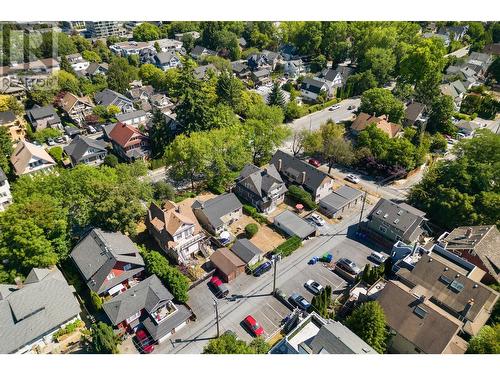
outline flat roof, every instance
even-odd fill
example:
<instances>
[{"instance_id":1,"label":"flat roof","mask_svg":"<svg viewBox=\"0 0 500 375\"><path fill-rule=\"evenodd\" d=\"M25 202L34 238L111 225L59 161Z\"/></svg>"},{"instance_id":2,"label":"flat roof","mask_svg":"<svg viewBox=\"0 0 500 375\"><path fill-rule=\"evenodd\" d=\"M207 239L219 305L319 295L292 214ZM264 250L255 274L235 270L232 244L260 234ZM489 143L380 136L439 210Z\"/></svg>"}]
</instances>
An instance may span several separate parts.
<instances>
[{"instance_id":1,"label":"flat roof","mask_svg":"<svg viewBox=\"0 0 500 375\"><path fill-rule=\"evenodd\" d=\"M299 216L291 211L285 210L274 218L274 222L278 227L282 227L286 228L294 234L300 237L300 238L304 238L310 235L316 231L316 228L303 219ZM279 223L279 225L276 224Z\"/></svg>"}]
</instances>

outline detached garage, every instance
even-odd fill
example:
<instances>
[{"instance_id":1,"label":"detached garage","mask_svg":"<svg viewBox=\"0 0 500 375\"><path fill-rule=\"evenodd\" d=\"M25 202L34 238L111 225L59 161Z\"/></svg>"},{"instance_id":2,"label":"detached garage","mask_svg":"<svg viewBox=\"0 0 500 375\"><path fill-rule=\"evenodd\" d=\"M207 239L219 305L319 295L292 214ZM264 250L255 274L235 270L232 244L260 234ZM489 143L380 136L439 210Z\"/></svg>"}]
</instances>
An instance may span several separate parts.
<instances>
[{"instance_id":1,"label":"detached garage","mask_svg":"<svg viewBox=\"0 0 500 375\"><path fill-rule=\"evenodd\" d=\"M261 250L251 242L247 239L238 239L234 244L231 249L233 253L237 255L240 259L244 261L246 265L251 266L262 260L263 254Z\"/></svg>"},{"instance_id":2,"label":"detached garage","mask_svg":"<svg viewBox=\"0 0 500 375\"><path fill-rule=\"evenodd\" d=\"M306 221L296 214L290 211L286 210L274 218L274 225L285 233L291 236L295 235L302 239L303 239L316 235L316 227Z\"/></svg>"},{"instance_id":3,"label":"detached garage","mask_svg":"<svg viewBox=\"0 0 500 375\"><path fill-rule=\"evenodd\" d=\"M321 213L328 217L333 218L340 216L343 212L351 207L355 206L361 200L363 196L363 192L346 185L344 185L322 199L320 200L319 205L319 209Z\"/></svg>"},{"instance_id":4,"label":"detached garage","mask_svg":"<svg viewBox=\"0 0 500 375\"><path fill-rule=\"evenodd\" d=\"M217 270L220 277L223 281L228 283L235 279L239 274L245 272L245 262L242 260L230 250L226 248L220 248L213 253L210 257L210 259L213 265Z\"/></svg>"}]
</instances>

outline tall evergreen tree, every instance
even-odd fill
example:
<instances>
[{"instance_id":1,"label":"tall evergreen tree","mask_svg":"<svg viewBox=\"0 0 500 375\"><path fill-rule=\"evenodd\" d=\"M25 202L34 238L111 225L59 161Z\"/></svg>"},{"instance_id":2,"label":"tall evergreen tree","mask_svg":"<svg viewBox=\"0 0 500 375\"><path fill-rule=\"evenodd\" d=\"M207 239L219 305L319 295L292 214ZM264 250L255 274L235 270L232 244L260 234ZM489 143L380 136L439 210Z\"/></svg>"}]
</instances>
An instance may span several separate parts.
<instances>
[{"instance_id":1,"label":"tall evergreen tree","mask_svg":"<svg viewBox=\"0 0 500 375\"><path fill-rule=\"evenodd\" d=\"M277 106L283 108L284 108L285 104L285 99L284 94L279 84L279 82L275 82L270 92L267 100L267 104L271 106Z\"/></svg>"},{"instance_id":2,"label":"tall evergreen tree","mask_svg":"<svg viewBox=\"0 0 500 375\"><path fill-rule=\"evenodd\" d=\"M386 340L387 336L385 315L383 310L377 301L371 301L363 304L355 309L351 315L347 319L346 324L352 331L372 347L379 353L384 353L386 348Z\"/></svg>"}]
</instances>

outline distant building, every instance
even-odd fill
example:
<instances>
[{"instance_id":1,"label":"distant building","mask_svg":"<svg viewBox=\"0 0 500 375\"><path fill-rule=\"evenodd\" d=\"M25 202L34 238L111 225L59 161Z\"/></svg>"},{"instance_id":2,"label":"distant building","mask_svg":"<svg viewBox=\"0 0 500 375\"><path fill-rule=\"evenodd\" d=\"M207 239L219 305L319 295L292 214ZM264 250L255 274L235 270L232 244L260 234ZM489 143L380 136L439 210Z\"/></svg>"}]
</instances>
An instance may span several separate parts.
<instances>
[{"instance_id":1,"label":"distant building","mask_svg":"<svg viewBox=\"0 0 500 375\"><path fill-rule=\"evenodd\" d=\"M71 143L64 147L64 151L71 161L71 165L74 167L78 164L84 164L92 166L97 166L102 164L107 154L106 143L99 140L95 140L86 136L77 135L71 142Z\"/></svg>"},{"instance_id":2,"label":"distant building","mask_svg":"<svg viewBox=\"0 0 500 375\"><path fill-rule=\"evenodd\" d=\"M4 127L8 129L12 142L16 143L25 139L26 131L21 121L16 114L12 111L7 111L3 112L0 112L0 127Z\"/></svg>"},{"instance_id":3,"label":"distant building","mask_svg":"<svg viewBox=\"0 0 500 375\"><path fill-rule=\"evenodd\" d=\"M102 91L97 93L96 93L94 97L96 104L106 106L113 105L118 107L122 113L131 112L135 110L132 100L126 97L125 96L107 88Z\"/></svg>"},{"instance_id":4,"label":"distant building","mask_svg":"<svg viewBox=\"0 0 500 375\"><path fill-rule=\"evenodd\" d=\"M150 147L150 138L147 136L134 126L121 123L115 123L117 124L112 124L111 129L108 134L110 140L116 153L126 161L131 162L138 160L144 160L149 158L151 150Z\"/></svg>"},{"instance_id":5,"label":"distant building","mask_svg":"<svg viewBox=\"0 0 500 375\"><path fill-rule=\"evenodd\" d=\"M379 116L371 115L361 112L356 118L351 125L350 129L353 134L358 135L362 131L366 129L369 125L374 124L377 128L383 132L390 138L396 137L401 134L403 128L399 125L391 122L389 122L389 118L385 115Z\"/></svg>"},{"instance_id":6,"label":"distant building","mask_svg":"<svg viewBox=\"0 0 500 375\"><path fill-rule=\"evenodd\" d=\"M36 105L31 109L26 111L27 116L34 130L37 131L42 130L48 128L53 128L62 129L62 123L60 119L53 106L49 105L42 107Z\"/></svg>"},{"instance_id":7,"label":"distant building","mask_svg":"<svg viewBox=\"0 0 500 375\"><path fill-rule=\"evenodd\" d=\"M107 38L111 36L119 36L121 32L119 22L117 21L86 21L86 25L87 33L90 38Z\"/></svg>"},{"instance_id":8,"label":"distant building","mask_svg":"<svg viewBox=\"0 0 500 375\"><path fill-rule=\"evenodd\" d=\"M12 194L11 194L9 182L4 172L0 166L0 212L4 211L7 207L9 205L12 203Z\"/></svg>"}]
</instances>

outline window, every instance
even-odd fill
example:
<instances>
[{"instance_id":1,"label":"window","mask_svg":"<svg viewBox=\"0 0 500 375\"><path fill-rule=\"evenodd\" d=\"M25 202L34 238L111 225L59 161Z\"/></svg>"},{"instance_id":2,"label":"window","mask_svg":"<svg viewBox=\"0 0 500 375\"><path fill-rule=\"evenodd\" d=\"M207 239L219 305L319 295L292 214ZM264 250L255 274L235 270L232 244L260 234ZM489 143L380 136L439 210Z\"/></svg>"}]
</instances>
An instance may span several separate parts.
<instances>
[{"instance_id":1,"label":"window","mask_svg":"<svg viewBox=\"0 0 500 375\"><path fill-rule=\"evenodd\" d=\"M455 280L449 285L450 289L456 293L457 293L461 292L464 288L464 285L461 283Z\"/></svg>"},{"instance_id":2,"label":"window","mask_svg":"<svg viewBox=\"0 0 500 375\"><path fill-rule=\"evenodd\" d=\"M387 228L383 226L380 226L379 228L380 232L385 233L387 232Z\"/></svg>"},{"instance_id":3,"label":"window","mask_svg":"<svg viewBox=\"0 0 500 375\"><path fill-rule=\"evenodd\" d=\"M123 270L126 271L130 270L132 268L131 264L126 264L125 266L124 264Z\"/></svg>"}]
</instances>

